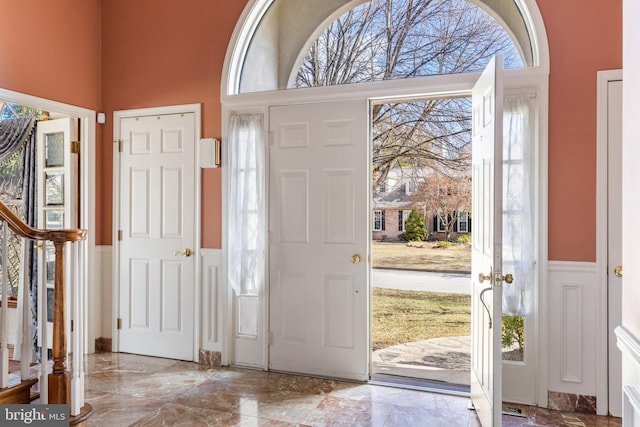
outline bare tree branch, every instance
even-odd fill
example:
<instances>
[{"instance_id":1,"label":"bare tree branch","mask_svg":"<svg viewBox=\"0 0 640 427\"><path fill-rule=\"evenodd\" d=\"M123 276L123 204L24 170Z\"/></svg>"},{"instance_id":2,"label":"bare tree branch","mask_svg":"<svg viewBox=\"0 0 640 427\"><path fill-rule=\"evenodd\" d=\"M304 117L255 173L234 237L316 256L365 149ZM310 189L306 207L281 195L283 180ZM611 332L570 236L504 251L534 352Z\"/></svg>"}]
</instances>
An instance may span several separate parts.
<instances>
[{"instance_id":1,"label":"bare tree branch","mask_svg":"<svg viewBox=\"0 0 640 427\"><path fill-rule=\"evenodd\" d=\"M374 0L354 8L332 23L311 46L295 80L296 87L322 86L475 71L481 70L496 53L503 53L507 67L522 67L522 61L511 38L496 21L475 5L464 0ZM414 168L429 166L441 170L463 170L469 166L470 157L469 153L471 121L469 100L465 98L449 98L374 105L372 113L374 185L381 183L392 169L399 167Z\"/></svg>"}]
</instances>

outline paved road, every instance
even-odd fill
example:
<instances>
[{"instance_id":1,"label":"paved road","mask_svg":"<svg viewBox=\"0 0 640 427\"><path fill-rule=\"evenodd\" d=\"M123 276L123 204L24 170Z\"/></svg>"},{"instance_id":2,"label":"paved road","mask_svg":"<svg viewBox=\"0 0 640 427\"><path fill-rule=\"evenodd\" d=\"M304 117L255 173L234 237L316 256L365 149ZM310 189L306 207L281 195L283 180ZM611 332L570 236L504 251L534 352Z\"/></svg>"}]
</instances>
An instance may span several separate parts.
<instances>
[{"instance_id":1,"label":"paved road","mask_svg":"<svg viewBox=\"0 0 640 427\"><path fill-rule=\"evenodd\" d=\"M443 292L465 294L470 294L471 288L470 274L462 274L440 273L418 271L379 269L372 269L372 287L422 291Z\"/></svg>"}]
</instances>

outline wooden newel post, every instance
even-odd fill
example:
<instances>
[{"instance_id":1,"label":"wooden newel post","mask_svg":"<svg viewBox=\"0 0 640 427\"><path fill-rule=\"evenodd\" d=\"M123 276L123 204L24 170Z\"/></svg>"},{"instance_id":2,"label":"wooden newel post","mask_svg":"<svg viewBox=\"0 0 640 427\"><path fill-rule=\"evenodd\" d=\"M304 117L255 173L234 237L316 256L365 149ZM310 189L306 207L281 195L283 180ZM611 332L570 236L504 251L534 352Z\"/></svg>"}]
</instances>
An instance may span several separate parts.
<instances>
[{"instance_id":1,"label":"wooden newel post","mask_svg":"<svg viewBox=\"0 0 640 427\"><path fill-rule=\"evenodd\" d=\"M52 372L48 377L48 399L50 404L69 404L71 401L71 374L66 367L66 357L67 351L65 329L65 282L64 259L64 241L54 241L55 251L54 301L53 302L53 362ZM43 347L44 358L46 356L47 346L44 342Z\"/></svg>"}]
</instances>

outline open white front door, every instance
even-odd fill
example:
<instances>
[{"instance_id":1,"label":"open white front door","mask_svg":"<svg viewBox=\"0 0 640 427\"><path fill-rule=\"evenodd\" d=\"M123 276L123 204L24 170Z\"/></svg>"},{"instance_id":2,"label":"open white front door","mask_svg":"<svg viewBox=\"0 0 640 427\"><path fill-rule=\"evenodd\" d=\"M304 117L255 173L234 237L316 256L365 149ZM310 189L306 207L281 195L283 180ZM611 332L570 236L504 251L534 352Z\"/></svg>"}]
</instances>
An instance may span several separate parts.
<instances>
[{"instance_id":1,"label":"open white front door","mask_svg":"<svg viewBox=\"0 0 640 427\"><path fill-rule=\"evenodd\" d=\"M472 232L472 328L471 399L483 426L500 426L502 407L502 367L501 344L502 310L502 170L503 99L502 80L503 61L501 56L496 56L487 66L473 89L472 113L473 117L472 162L473 175L472 212L474 224Z\"/></svg>"},{"instance_id":2,"label":"open white front door","mask_svg":"<svg viewBox=\"0 0 640 427\"><path fill-rule=\"evenodd\" d=\"M368 234L368 104L366 100L272 107L270 113L271 146L270 153L270 369L366 381L369 377L367 260Z\"/></svg>"}]
</instances>

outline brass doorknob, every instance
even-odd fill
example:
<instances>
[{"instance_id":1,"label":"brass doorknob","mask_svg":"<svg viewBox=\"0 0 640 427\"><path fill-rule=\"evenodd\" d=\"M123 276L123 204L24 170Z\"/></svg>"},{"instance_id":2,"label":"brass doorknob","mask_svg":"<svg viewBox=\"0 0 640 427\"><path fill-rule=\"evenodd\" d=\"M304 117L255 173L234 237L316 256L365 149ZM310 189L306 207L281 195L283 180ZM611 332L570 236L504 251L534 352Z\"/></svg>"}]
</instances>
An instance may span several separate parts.
<instances>
[{"instance_id":1,"label":"brass doorknob","mask_svg":"<svg viewBox=\"0 0 640 427\"><path fill-rule=\"evenodd\" d=\"M485 281L487 281L491 283L491 278L492 280L491 274L486 275L481 272L478 276L479 283L481 284Z\"/></svg>"},{"instance_id":2,"label":"brass doorknob","mask_svg":"<svg viewBox=\"0 0 640 427\"><path fill-rule=\"evenodd\" d=\"M622 265L619 265L614 267L614 275L617 277L622 278Z\"/></svg>"},{"instance_id":3,"label":"brass doorknob","mask_svg":"<svg viewBox=\"0 0 640 427\"><path fill-rule=\"evenodd\" d=\"M183 256L188 257L190 256L192 252L191 249L187 248L181 251L176 251L174 252L174 256L182 255Z\"/></svg>"},{"instance_id":4,"label":"brass doorknob","mask_svg":"<svg viewBox=\"0 0 640 427\"><path fill-rule=\"evenodd\" d=\"M361 255L359 254L353 254L351 258L351 262L354 264L357 264L361 262Z\"/></svg>"},{"instance_id":5,"label":"brass doorknob","mask_svg":"<svg viewBox=\"0 0 640 427\"><path fill-rule=\"evenodd\" d=\"M504 283L505 281L508 285L509 284L513 283L513 275L511 274L507 274L503 276Z\"/></svg>"}]
</instances>

